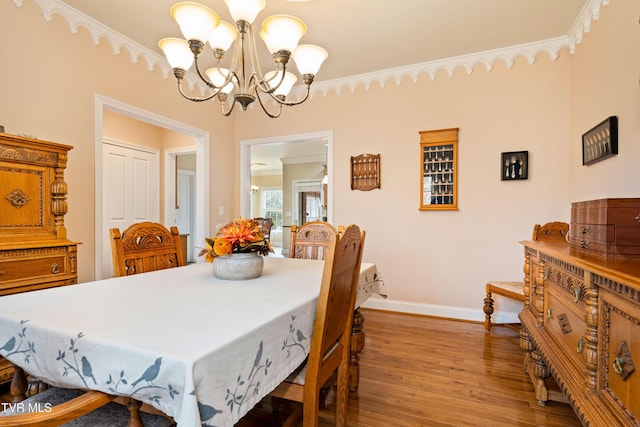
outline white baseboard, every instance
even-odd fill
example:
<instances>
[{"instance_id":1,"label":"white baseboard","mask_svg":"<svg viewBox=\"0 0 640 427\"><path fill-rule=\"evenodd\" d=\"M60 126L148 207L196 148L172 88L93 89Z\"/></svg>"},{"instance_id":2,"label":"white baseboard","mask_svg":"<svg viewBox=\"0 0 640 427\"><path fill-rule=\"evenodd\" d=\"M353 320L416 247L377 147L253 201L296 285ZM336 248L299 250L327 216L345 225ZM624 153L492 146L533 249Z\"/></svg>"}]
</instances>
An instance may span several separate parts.
<instances>
[{"instance_id":1,"label":"white baseboard","mask_svg":"<svg viewBox=\"0 0 640 427\"><path fill-rule=\"evenodd\" d=\"M364 308L368 308L389 311L438 317L470 321L484 322L485 315L482 308L476 309L461 307L414 303L402 301L371 297L361 305ZM503 312L495 311L491 317L492 323L519 323L518 313L510 312Z\"/></svg>"}]
</instances>

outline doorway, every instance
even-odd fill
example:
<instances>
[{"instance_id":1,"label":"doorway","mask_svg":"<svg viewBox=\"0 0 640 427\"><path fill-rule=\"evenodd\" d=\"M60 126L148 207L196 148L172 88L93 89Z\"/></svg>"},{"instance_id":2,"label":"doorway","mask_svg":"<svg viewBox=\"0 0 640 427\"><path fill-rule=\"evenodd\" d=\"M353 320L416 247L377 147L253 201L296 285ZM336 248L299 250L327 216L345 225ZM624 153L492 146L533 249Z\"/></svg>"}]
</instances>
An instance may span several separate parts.
<instances>
[{"instance_id":1,"label":"doorway","mask_svg":"<svg viewBox=\"0 0 640 427\"><path fill-rule=\"evenodd\" d=\"M252 197L254 205L257 200L256 193L259 192L261 186L254 186L252 191L252 177L256 175L255 166L253 169L251 164L261 163L252 158L252 152L255 147L278 153L286 153L287 158L279 158L280 162L284 165L283 169L298 163L303 169L310 165L317 169L316 174L319 178L319 182L323 182L326 174L326 184L315 191L321 191L325 210L323 219L331 223L333 206L332 199L333 193L331 175L332 177L332 157L333 135L331 131L320 132L240 141L240 212L243 217L252 217ZM282 255L287 256L290 243L290 231L292 223L301 223L296 219L298 210L293 208L296 199L292 192L293 178L282 172L282 184L284 200L283 208ZM323 149L321 158L309 158L308 152L305 157L305 146L321 142ZM290 154L289 150L295 150L295 155Z\"/></svg>"},{"instance_id":2,"label":"doorway","mask_svg":"<svg viewBox=\"0 0 640 427\"><path fill-rule=\"evenodd\" d=\"M240 141L240 212L242 216L251 217L251 198L255 191L252 193L251 188L252 166L252 147L257 146L263 146L276 144L280 145L284 144L290 146L303 146L308 142L314 140L321 140L326 148L325 155L326 163L322 166L326 168L327 181L326 194L326 220L331 222L333 208L332 203L333 191L331 183L332 170L333 142L333 135L331 131L313 133L293 135ZM292 219L291 214L287 216L285 211L284 224Z\"/></svg>"},{"instance_id":3,"label":"doorway","mask_svg":"<svg viewBox=\"0 0 640 427\"><path fill-rule=\"evenodd\" d=\"M196 154L196 164L193 215L193 222L192 227L194 236L204 236L209 235L209 174L206 165L209 158L209 133L205 131L155 114L97 94L95 100L95 222L96 226L94 263L95 267L95 281L111 276L112 272L105 269L104 259L111 256L110 250L105 249L105 240L108 240L108 230L103 230L104 216L103 182L105 182L102 145L103 139L103 112L107 111L165 129L193 137L196 146L190 149ZM175 162L167 161L165 156L164 167L160 175L164 183L165 194L159 197L164 200L163 206L158 205L164 216L164 221L168 221L171 216L166 212L175 212L175 193L169 189L175 189L176 179Z\"/></svg>"}]
</instances>

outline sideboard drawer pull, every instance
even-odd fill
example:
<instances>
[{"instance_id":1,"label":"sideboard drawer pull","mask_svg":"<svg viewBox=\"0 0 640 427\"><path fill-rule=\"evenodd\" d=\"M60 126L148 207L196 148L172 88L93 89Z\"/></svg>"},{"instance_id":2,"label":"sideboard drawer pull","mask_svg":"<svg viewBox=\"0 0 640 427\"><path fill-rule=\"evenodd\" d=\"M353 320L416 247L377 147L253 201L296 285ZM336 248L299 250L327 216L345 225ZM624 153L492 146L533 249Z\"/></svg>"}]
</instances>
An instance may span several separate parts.
<instances>
[{"instance_id":1,"label":"sideboard drawer pull","mask_svg":"<svg viewBox=\"0 0 640 427\"><path fill-rule=\"evenodd\" d=\"M591 233L590 232L590 227L586 227L582 226L581 228L580 226L580 233L585 234Z\"/></svg>"},{"instance_id":2,"label":"sideboard drawer pull","mask_svg":"<svg viewBox=\"0 0 640 427\"><path fill-rule=\"evenodd\" d=\"M51 270L52 274L58 274L60 272L59 267L57 263L53 263L51 267Z\"/></svg>"},{"instance_id":3,"label":"sideboard drawer pull","mask_svg":"<svg viewBox=\"0 0 640 427\"><path fill-rule=\"evenodd\" d=\"M623 374L623 370L625 362L622 358L615 358L613 362L613 368L615 373L619 375Z\"/></svg>"},{"instance_id":4,"label":"sideboard drawer pull","mask_svg":"<svg viewBox=\"0 0 640 427\"><path fill-rule=\"evenodd\" d=\"M577 353L582 353L584 346L585 342L585 338L583 337L582 336L578 342L577 347Z\"/></svg>"},{"instance_id":5,"label":"sideboard drawer pull","mask_svg":"<svg viewBox=\"0 0 640 427\"><path fill-rule=\"evenodd\" d=\"M575 290L574 288L575 303L578 303L580 299L581 294L581 290L580 288L576 288Z\"/></svg>"},{"instance_id":6,"label":"sideboard drawer pull","mask_svg":"<svg viewBox=\"0 0 640 427\"><path fill-rule=\"evenodd\" d=\"M585 248L585 249L589 248L590 244L591 243L587 240L588 241L580 241L580 246L581 248Z\"/></svg>"},{"instance_id":7,"label":"sideboard drawer pull","mask_svg":"<svg viewBox=\"0 0 640 427\"><path fill-rule=\"evenodd\" d=\"M640 214L636 216L635 219L635 220L640 221Z\"/></svg>"},{"instance_id":8,"label":"sideboard drawer pull","mask_svg":"<svg viewBox=\"0 0 640 427\"><path fill-rule=\"evenodd\" d=\"M0 270L0 275L3 275L7 273L6 270Z\"/></svg>"}]
</instances>

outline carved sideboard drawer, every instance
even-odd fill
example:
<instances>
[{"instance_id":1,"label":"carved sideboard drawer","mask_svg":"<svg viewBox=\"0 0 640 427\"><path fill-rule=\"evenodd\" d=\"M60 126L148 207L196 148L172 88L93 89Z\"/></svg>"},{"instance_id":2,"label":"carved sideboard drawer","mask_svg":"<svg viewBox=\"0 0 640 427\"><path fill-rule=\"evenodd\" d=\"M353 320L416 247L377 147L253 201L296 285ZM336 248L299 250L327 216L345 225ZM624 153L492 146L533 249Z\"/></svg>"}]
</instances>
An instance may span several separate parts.
<instances>
[{"instance_id":1,"label":"carved sideboard drawer","mask_svg":"<svg viewBox=\"0 0 640 427\"><path fill-rule=\"evenodd\" d=\"M17 249L2 250L0 245L0 295L4 295L43 288L77 283L77 244L56 245L52 243L50 247L24 247Z\"/></svg>"},{"instance_id":2,"label":"carved sideboard drawer","mask_svg":"<svg viewBox=\"0 0 640 427\"><path fill-rule=\"evenodd\" d=\"M569 241L572 248L581 251L604 257L621 258L640 258L640 198L620 198L618 199L604 199L572 203L571 212L571 228Z\"/></svg>"},{"instance_id":3,"label":"carved sideboard drawer","mask_svg":"<svg viewBox=\"0 0 640 427\"><path fill-rule=\"evenodd\" d=\"M56 279L50 276L62 275L66 274L67 268L67 260L63 253L62 255L40 258L20 260L6 261L0 260L0 280L5 281L21 280L26 278L47 277L51 279Z\"/></svg>"},{"instance_id":4,"label":"carved sideboard drawer","mask_svg":"<svg viewBox=\"0 0 640 427\"><path fill-rule=\"evenodd\" d=\"M634 414L640 414L640 401L637 394L640 389L640 319L638 315L638 305L625 300L606 290L602 290L600 295L601 303L601 332L599 370L601 374L599 380L599 394L617 411L616 415L627 424L639 425L640 421ZM639 295L637 290L635 295Z\"/></svg>"},{"instance_id":5,"label":"carved sideboard drawer","mask_svg":"<svg viewBox=\"0 0 640 427\"><path fill-rule=\"evenodd\" d=\"M578 366L584 366L584 361L583 352L585 348L585 334L587 325L585 320L584 311L573 301L569 301L568 295L564 295L556 289L549 289L547 295L545 307L545 320L544 327L557 342L564 353Z\"/></svg>"}]
</instances>

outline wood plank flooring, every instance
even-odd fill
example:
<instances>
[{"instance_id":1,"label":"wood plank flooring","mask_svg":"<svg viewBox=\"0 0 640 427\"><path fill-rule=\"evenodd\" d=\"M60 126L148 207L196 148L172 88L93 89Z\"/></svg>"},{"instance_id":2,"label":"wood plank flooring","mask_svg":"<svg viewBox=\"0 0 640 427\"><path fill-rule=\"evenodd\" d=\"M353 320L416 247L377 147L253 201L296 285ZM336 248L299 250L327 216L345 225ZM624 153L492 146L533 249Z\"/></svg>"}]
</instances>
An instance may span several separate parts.
<instances>
[{"instance_id":1,"label":"wood plank flooring","mask_svg":"<svg viewBox=\"0 0 640 427\"><path fill-rule=\"evenodd\" d=\"M487 335L482 324L369 310L362 310L365 317L365 349L360 353L361 373L359 392L350 396L348 419L349 426L375 427L406 427L417 426L440 427L485 426L490 427L539 426L569 427L582 425L568 404L552 402L543 407L537 405L532 386L523 368L523 355L517 332L496 326ZM271 414L269 402L265 400L237 424L241 427L279 425L280 419ZM320 426L330 426L334 423L321 421ZM327 409L334 409L329 401Z\"/></svg>"},{"instance_id":2,"label":"wood plank flooring","mask_svg":"<svg viewBox=\"0 0 640 427\"><path fill-rule=\"evenodd\" d=\"M362 310L365 317L365 349L360 353L361 373L359 393L350 395L348 419L348 426L377 427L427 427L462 426L503 427L530 426L570 427L582 425L568 404L552 402L543 407L537 406L532 386L523 368L523 354L519 347L519 334L506 328L494 327L490 334L486 334L482 324L369 310ZM269 399L265 399L238 423L236 427L254 427L279 426L292 407L284 404L280 414L272 414ZM331 392L326 406L328 414L333 408ZM321 420L320 427L336 425L330 421Z\"/></svg>"}]
</instances>

